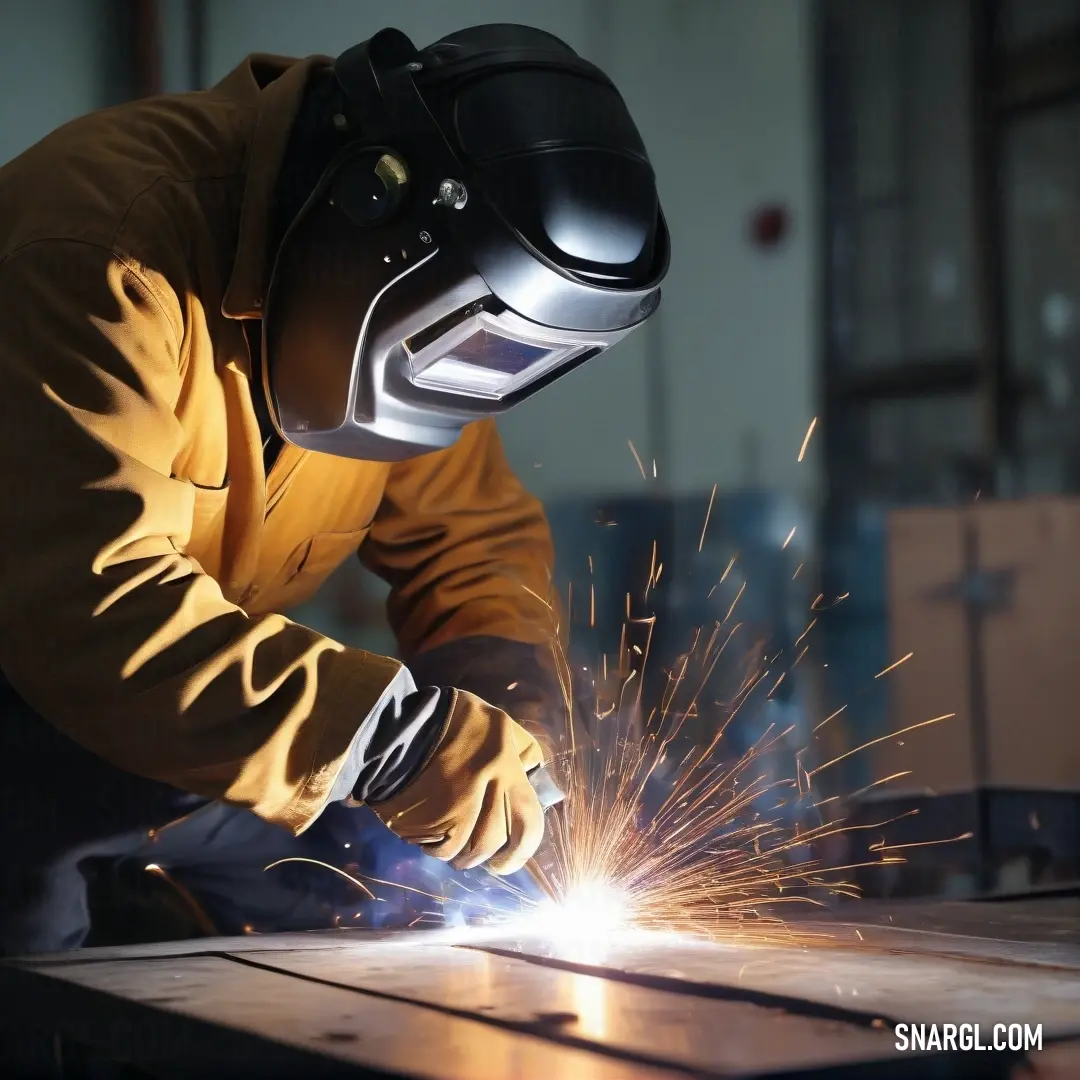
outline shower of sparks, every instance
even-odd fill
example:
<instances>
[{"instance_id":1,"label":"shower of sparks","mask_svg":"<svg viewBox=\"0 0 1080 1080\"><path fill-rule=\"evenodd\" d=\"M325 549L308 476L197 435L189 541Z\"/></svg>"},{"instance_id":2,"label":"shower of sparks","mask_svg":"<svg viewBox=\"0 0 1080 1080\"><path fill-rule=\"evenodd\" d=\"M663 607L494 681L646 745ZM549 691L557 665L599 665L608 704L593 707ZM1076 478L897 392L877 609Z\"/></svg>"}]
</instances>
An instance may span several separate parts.
<instances>
[{"instance_id":1,"label":"shower of sparks","mask_svg":"<svg viewBox=\"0 0 1080 1080\"><path fill-rule=\"evenodd\" d=\"M899 816L856 826L822 816L819 808L840 803L841 796L817 789L821 775L861 751L954 716L938 716L867 741L822 762L815 748L817 732L846 711L843 705L816 724L765 725L747 750L733 754L725 737L739 714L775 694L806 651L820 612L845 599L818 596L810 607L808 623L790 651L772 651L732 617L748 586L742 580L722 619L694 632L689 648L655 679L648 666L655 619L628 592L617 654L602 653L594 670L577 668L573 681L557 603L528 590L550 614L552 654L563 692L566 729L550 768L568 798L547 815L547 840L528 868L539 890L477 870L444 882L435 893L322 864L353 883L369 899L378 899L370 886L405 890L443 906L443 918L457 904L496 933L514 926L551 940L587 941L599 934L655 931L734 941L806 943L829 938L786 921L779 912L784 904L823 905L829 896L858 897L850 871L905 862L904 845L871 844L863 860L832 865L821 860L822 843L845 834L878 833ZM654 541L646 589L636 594L644 606L663 569ZM713 686L719 662L725 655L738 662L720 670L737 670L731 688ZM582 676L592 691L591 716L578 716L575 703ZM901 771L874 781L855 795L910 774ZM716 491L714 487L697 549L702 550ZM440 918L438 912L413 912L416 925ZM726 581L737 560L734 555L708 597ZM590 585L589 626L595 625L595 597ZM875 676L880 677L910 658L910 654ZM967 834L932 843L962 842ZM631 441L630 447L644 476L641 460Z\"/></svg>"},{"instance_id":2,"label":"shower of sparks","mask_svg":"<svg viewBox=\"0 0 1080 1080\"><path fill-rule=\"evenodd\" d=\"M818 818L815 823L791 825L780 812L786 803L814 809L839 800L837 795L819 799L813 787L821 773L869 746L948 717L937 717L863 744L810 769L802 762L808 747L795 753L794 771L784 774L769 766L772 759L790 752L795 725L781 729L770 723L742 755L727 754L723 736L759 687L772 696L790 671L759 647L757 664L742 673L740 688L726 702L709 704L710 684L722 654L735 647L741 624L728 625L748 584L743 581L723 620L695 632L690 649L673 664L654 703L642 705L648 650L630 643L645 623L651 637L652 617L633 619L630 595L620 642L618 678L612 686L605 658L593 681L596 701L592 717L575 722L568 664L559 647L554 649L558 669L567 673L563 688L570 729L580 723L579 753L563 754L551 765L568 796L548 817L548 841L531 868L545 896L529 919L534 932L549 937L589 937L626 928L736 940L805 940L806 935L778 915L780 904L822 905L826 896L858 896L858 889L845 875L859 867L903 863L904 857L882 843L871 848L870 861L830 866L812 857L822 842L845 833L882 830L892 819L854 826ZM654 545L646 596L660 574ZM818 620L815 614L798 640L801 645ZM814 732L844 711L842 707L813 728Z\"/></svg>"},{"instance_id":3,"label":"shower of sparks","mask_svg":"<svg viewBox=\"0 0 1080 1080\"><path fill-rule=\"evenodd\" d=\"M796 461L801 463L804 459L808 445L818 422L818 418L814 417L811 422L805 435Z\"/></svg>"}]
</instances>

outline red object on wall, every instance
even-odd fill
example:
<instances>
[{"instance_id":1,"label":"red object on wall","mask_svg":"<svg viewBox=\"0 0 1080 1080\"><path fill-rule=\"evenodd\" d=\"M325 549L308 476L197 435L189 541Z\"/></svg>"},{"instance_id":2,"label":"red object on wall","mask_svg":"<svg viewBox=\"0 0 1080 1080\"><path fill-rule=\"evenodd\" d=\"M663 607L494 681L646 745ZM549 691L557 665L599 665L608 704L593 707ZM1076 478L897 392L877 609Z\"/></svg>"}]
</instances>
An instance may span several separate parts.
<instances>
[{"instance_id":1,"label":"red object on wall","mask_svg":"<svg viewBox=\"0 0 1080 1080\"><path fill-rule=\"evenodd\" d=\"M751 240L755 247L765 250L775 249L788 237L791 227L791 216L787 206L778 202L769 202L759 206L751 213L749 230Z\"/></svg>"}]
</instances>

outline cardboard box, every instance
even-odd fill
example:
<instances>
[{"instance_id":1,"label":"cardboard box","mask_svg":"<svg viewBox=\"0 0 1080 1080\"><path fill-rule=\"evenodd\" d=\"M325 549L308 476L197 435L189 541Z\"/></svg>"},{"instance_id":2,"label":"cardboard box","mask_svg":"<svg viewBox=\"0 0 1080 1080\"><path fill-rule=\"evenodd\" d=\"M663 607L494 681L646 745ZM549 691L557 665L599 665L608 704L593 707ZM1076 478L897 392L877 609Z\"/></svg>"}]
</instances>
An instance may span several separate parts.
<instances>
[{"instance_id":1,"label":"cardboard box","mask_svg":"<svg viewBox=\"0 0 1080 1080\"><path fill-rule=\"evenodd\" d=\"M891 731L946 713L955 712L955 718L893 738L875 748L875 771L879 777L910 768L912 775L882 787L890 793L948 794L972 790L980 781L989 789L1080 792L1080 498L1042 498L1011 502L981 501L959 508L902 510L891 514L888 535L888 592L890 599L890 638L895 659L914 652L914 657L883 678L890 680Z\"/></svg>"}]
</instances>

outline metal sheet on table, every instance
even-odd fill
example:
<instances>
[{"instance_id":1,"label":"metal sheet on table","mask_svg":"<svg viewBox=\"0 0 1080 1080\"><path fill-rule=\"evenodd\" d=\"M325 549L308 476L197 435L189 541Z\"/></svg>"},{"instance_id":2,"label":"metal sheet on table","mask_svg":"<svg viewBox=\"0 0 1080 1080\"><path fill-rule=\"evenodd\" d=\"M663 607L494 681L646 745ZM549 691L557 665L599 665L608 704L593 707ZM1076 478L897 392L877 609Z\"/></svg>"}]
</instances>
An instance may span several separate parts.
<instances>
[{"instance_id":1,"label":"metal sheet on table","mask_svg":"<svg viewBox=\"0 0 1080 1080\"><path fill-rule=\"evenodd\" d=\"M956 921L934 917L934 931L875 929L875 941L860 940L854 925L830 924L833 941L822 945L751 946L639 935L585 950L554 947L549 941L478 933L346 931L160 944L27 959L0 968L0 991L19 993L18 974L35 981L36 1001L52 1003L42 984L61 989L63 1015L86 1027L81 1007L96 994L97 1015L143 1024L149 1014L160 1031L176 1035L187 1022L217 1033L216 1052L242 1053L254 1038L319 1063L415 1078L580 1076L600 1080L653 1080L676 1076L783 1075L859 1062L906 1067L895 1055L890 1028L893 1022L1039 1023L1047 1036L1080 1035L1080 972L1030 959L1061 939L1050 923L1010 919L1010 925L1034 927L1035 953L1021 941L1008 942L1010 956L978 952L995 941L939 932ZM904 952L899 943L919 933L926 950ZM974 942L975 955L955 954Z\"/></svg>"},{"instance_id":2,"label":"metal sheet on table","mask_svg":"<svg viewBox=\"0 0 1080 1080\"><path fill-rule=\"evenodd\" d=\"M1016 1080L1076 1080L1080 1075L1080 1041L1072 1041L1054 1045L1032 1055L1027 1068L1016 1073Z\"/></svg>"},{"instance_id":3,"label":"metal sheet on table","mask_svg":"<svg viewBox=\"0 0 1080 1080\"><path fill-rule=\"evenodd\" d=\"M254 1035L268 1043L303 1049L318 1057L387 1075L436 1080L547 1080L562 1076L593 1080L669 1080L682 1074L600 1055L477 1021L254 967L216 954L189 957L73 962L63 965L26 965L33 973L90 991L102 992L116 999L113 1014L132 1004L154 1007L157 1012L198 1019L208 1026ZM184 1074L222 1066L220 1058L198 1060L199 1048L158 1035L151 1046L137 1049L134 1063L147 1069L159 1064ZM103 1027L117 1026L98 1003L91 1013ZM107 1047L125 1061L130 1049L126 1044ZM228 1039L216 1041L216 1055L230 1051ZM286 1076L295 1072L295 1061L279 1071ZM69 999L66 1010L69 1028L74 1005ZM93 1043L92 1033L78 1032L84 1040ZM258 1065L259 1074L266 1075L266 1060Z\"/></svg>"},{"instance_id":4,"label":"metal sheet on table","mask_svg":"<svg viewBox=\"0 0 1080 1080\"><path fill-rule=\"evenodd\" d=\"M669 939L654 942L616 943L606 948L602 959L583 962L544 941L507 941L487 944L481 947L534 957L575 970L618 972L649 985L685 991L708 987L841 1007L891 1021L995 1024L1000 1022L1042 1024L1046 1036L1080 1034L1080 972L1024 965L981 962L959 957L893 953L828 945L798 947L727 945Z\"/></svg>"},{"instance_id":5,"label":"metal sheet on table","mask_svg":"<svg viewBox=\"0 0 1080 1080\"><path fill-rule=\"evenodd\" d=\"M242 961L336 985L383 994L462 1015L483 1016L488 1022L524 1030L541 1027L554 1039L636 1060L722 1075L760 1073L888 1058L895 1054L892 1032L859 1024L859 1018L837 1019L793 1013L780 1007L652 989L594 974L571 972L518 958L441 944L384 942L344 945L336 951L270 952L245 955Z\"/></svg>"},{"instance_id":6,"label":"metal sheet on table","mask_svg":"<svg viewBox=\"0 0 1080 1080\"><path fill-rule=\"evenodd\" d=\"M800 928L812 933L827 935L835 941L860 949L873 948L896 953L927 954L940 957L950 956L991 963L1003 963L1076 970L1080 974L1080 945L1040 940L1032 941L1009 940L1003 937L982 937L966 934L855 922L809 923L800 924Z\"/></svg>"},{"instance_id":7,"label":"metal sheet on table","mask_svg":"<svg viewBox=\"0 0 1080 1080\"><path fill-rule=\"evenodd\" d=\"M832 924L845 923L862 926L873 925L883 928L965 936L1015 944L1042 944L1080 949L1080 896L1049 896L1036 899L897 903L883 904L871 901L844 904L827 918ZM811 922L822 921L816 914Z\"/></svg>"},{"instance_id":8,"label":"metal sheet on table","mask_svg":"<svg viewBox=\"0 0 1080 1080\"><path fill-rule=\"evenodd\" d=\"M399 940L402 936L402 930L372 930L349 927L340 929L260 935L252 934L241 936L192 939L118 946L106 946L14 958L15 963L28 962L41 969L88 961L154 959L185 956L258 953L268 951L316 951L338 949L344 941L360 939L367 941ZM409 931L409 936L419 938L434 932L430 930Z\"/></svg>"}]
</instances>

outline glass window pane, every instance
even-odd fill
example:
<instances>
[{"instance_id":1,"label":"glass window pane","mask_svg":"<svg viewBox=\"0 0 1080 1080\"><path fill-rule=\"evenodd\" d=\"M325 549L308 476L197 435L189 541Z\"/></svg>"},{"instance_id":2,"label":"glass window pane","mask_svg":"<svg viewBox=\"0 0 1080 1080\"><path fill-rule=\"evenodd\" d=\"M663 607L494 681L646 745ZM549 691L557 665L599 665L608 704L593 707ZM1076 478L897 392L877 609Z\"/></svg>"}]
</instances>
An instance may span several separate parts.
<instances>
[{"instance_id":1,"label":"glass window pane","mask_svg":"<svg viewBox=\"0 0 1080 1080\"><path fill-rule=\"evenodd\" d=\"M1019 411L1017 437L1020 462L1019 489L1029 494L1080 490L1080 103L1050 108L1012 122L1004 144L1005 274L1009 361L1020 376L1037 390L1035 395Z\"/></svg>"},{"instance_id":2,"label":"glass window pane","mask_svg":"<svg viewBox=\"0 0 1080 1080\"><path fill-rule=\"evenodd\" d=\"M892 364L911 359L928 360L976 351L979 345L974 266L969 0L877 0L837 5L849 67L847 98L854 143L850 183L855 240L854 305L855 331L851 362L860 366Z\"/></svg>"},{"instance_id":3,"label":"glass window pane","mask_svg":"<svg viewBox=\"0 0 1080 1080\"><path fill-rule=\"evenodd\" d=\"M963 494L967 465L978 452L981 432L980 403L973 395L949 395L920 401L888 401L860 407L856 424L854 450L858 457L851 481L864 488L856 496L891 502L948 502Z\"/></svg>"},{"instance_id":4,"label":"glass window pane","mask_svg":"<svg viewBox=\"0 0 1080 1080\"><path fill-rule=\"evenodd\" d=\"M1074 406L1059 408L1045 402L1030 402L1021 407L1018 418L1019 474L1016 478L1019 492L1027 495L1054 494L1080 489L1080 472L1077 468L1080 426L1080 411Z\"/></svg>"},{"instance_id":5,"label":"glass window pane","mask_svg":"<svg viewBox=\"0 0 1080 1080\"><path fill-rule=\"evenodd\" d=\"M1004 147L1006 291L1010 354L1014 366L1045 381L1047 392L1060 407L1065 405L1074 397L1076 380L1080 377L1080 105L1071 105L1040 112L1010 125Z\"/></svg>"}]
</instances>

